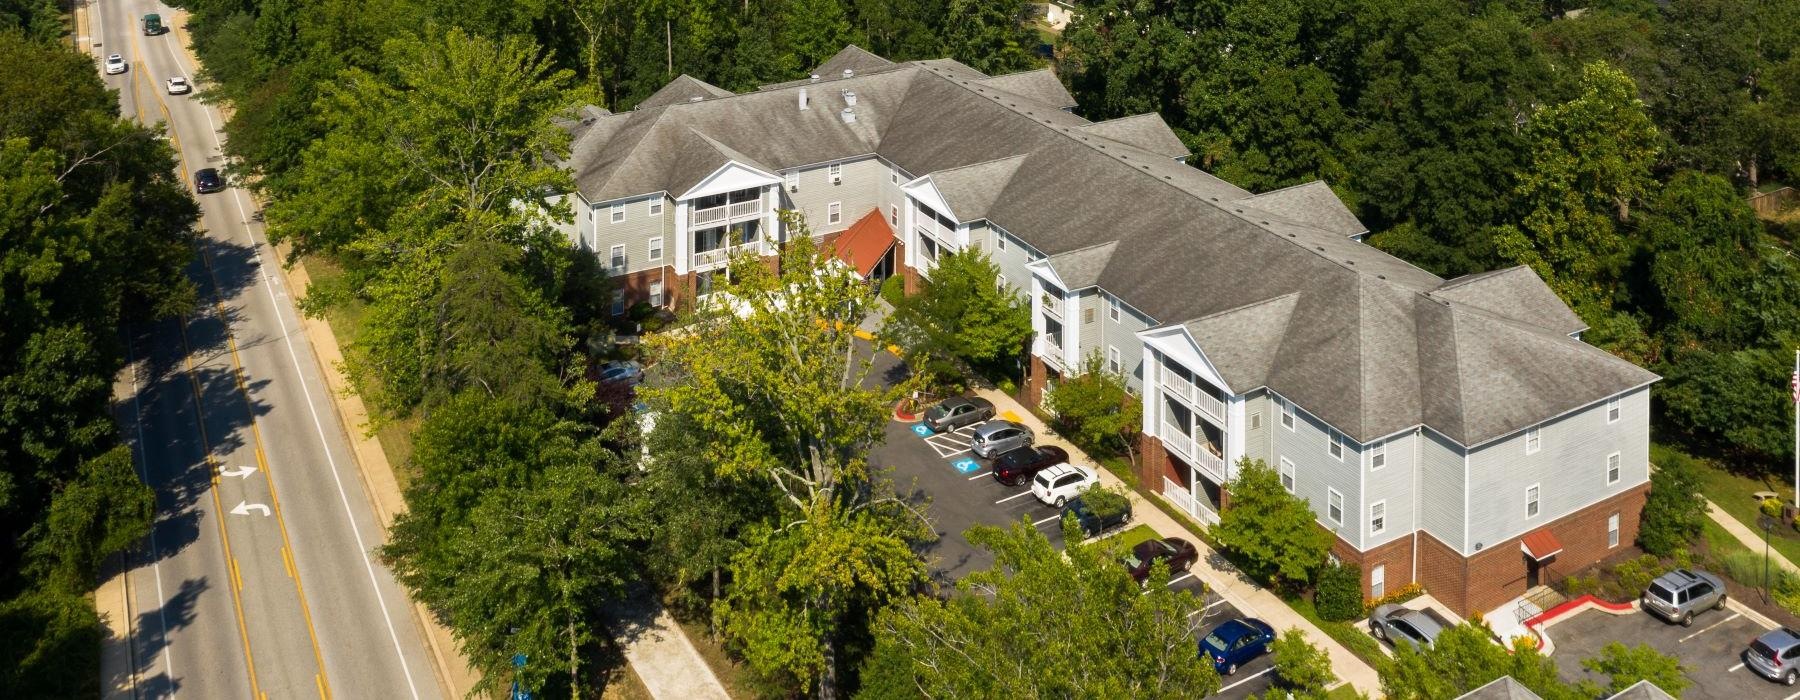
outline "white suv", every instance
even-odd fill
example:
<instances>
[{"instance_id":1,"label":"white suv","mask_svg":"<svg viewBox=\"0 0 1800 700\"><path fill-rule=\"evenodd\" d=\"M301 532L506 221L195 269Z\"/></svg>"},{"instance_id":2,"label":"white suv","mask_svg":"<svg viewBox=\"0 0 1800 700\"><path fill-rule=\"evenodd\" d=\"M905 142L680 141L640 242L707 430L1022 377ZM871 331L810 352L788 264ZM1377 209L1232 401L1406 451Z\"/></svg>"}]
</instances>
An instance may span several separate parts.
<instances>
[{"instance_id":1,"label":"white suv","mask_svg":"<svg viewBox=\"0 0 1800 700\"><path fill-rule=\"evenodd\" d=\"M1045 504L1060 508L1070 499L1099 483L1096 472L1090 467L1059 464L1038 472L1031 485L1031 493L1039 500Z\"/></svg>"}]
</instances>

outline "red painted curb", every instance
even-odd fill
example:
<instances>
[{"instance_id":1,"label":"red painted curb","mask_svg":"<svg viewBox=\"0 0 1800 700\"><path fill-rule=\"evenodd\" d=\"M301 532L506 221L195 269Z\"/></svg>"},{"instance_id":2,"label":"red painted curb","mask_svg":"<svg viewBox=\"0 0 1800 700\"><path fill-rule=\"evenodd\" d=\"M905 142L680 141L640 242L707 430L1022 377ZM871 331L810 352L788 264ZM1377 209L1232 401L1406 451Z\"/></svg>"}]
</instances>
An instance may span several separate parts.
<instances>
[{"instance_id":1,"label":"red painted curb","mask_svg":"<svg viewBox=\"0 0 1800 700\"><path fill-rule=\"evenodd\" d=\"M1616 612L1620 612L1631 609L1631 603L1616 603L1603 600L1589 594L1563 603L1528 619L1523 623L1526 628L1533 629L1551 620L1566 614L1590 603L1598 607Z\"/></svg>"}]
</instances>

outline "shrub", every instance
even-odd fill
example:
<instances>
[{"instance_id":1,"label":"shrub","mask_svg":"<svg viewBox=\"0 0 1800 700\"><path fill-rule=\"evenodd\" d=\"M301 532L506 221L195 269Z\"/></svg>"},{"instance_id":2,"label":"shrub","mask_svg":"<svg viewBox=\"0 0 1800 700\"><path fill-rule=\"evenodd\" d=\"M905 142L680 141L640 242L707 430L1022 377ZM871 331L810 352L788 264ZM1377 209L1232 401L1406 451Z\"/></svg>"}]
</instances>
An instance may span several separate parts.
<instances>
[{"instance_id":1,"label":"shrub","mask_svg":"<svg viewBox=\"0 0 1800 700\"><path fill-rule=\"evenodd\" d=\"M1647 588L1651 582L1670 570L1655 555L1646 554L1636 558L1620 563L1613 568L1621 590L1629 592L1638 592Z\"/></svg>"},{"instance_id":2,"label":"shrub","mask_svg":"<svg viewBox=\"0 0 1800 700\"><path fill-rule=\"evenodd\" d=\"M1764 558L1761 553L1744 550L1735 550L1718 559L1718 566L1724 575L1745 586L1757 587L1762 584L1764 572Z\"/></svg>"},{"instance_id":3,"label":"shrub","mask_svg":"<svg viewBox=\"0 0 1800 700\"><path fill-rule=\"evenodd\" d=\"M1394 603L1404 603L1424 594L1424 589L1419 583L1409 583L1367 603L1364 609L1366 613L1372 613L1374 609L1382 605Z\"/></svg>"},{"instance_id":4,"label":"shrub","mask_svg":"<svg viewBox=\"0 0 1800 700\"><path fill-rule=\"evenodd\" d=\"M1017 385L1012 379L1001 379L996 385L997 390L1009 396L1017 396Z\"/></svg>"},{"instance_id":5,"label":"shrub","mask_svg":"<svg viewBox=\"0 0 1800 700\"><path fill-rule=\"evenodd\" d=\"M1230 484L1231 502L1212 531L1222 548L1235 553L1246 574L1257 580L1281 586L1303 586L1310 582L1332 545L1335 536L1317 525L1317 517L1308 502L1288 492L1282 485L1277 472L1263 461L1246 458L1239 462L1238 475Z\"/></svg>"},{"instance_id":6,"label":"shrub","mask_svg":"<svg viewBox=\"0 0 1800 700\"><path fill-rule=\"evenodd\" d=\"M1761 500L1759 506L1760 510L1763 514L1772 518L1780 518L1782 513L1782 502L1777 498L1766 498Z\"/></svg>"},{"instance_id":7,"label":"shrub","mask_svg":"<svg viewBox=\"0 0 1800 700\"><path fill-rule=\"evenodd\" d=\"M903 277L896 275L885 279L880 286L879 296L891 305L897 305L905 297Z\"/></svg>"},{"instance_id":8,"label":"shrub","mask_svg":"<svg viewBox=\"0 0 1800 700\"><path fill-rule=\"evenodd\" d=\"M1360 617L1364 611L1360 568L1353 564L1328 564L1320 570L1316 582L1315 607L1320 617L1328 621L1347 621Z\"/></svg>"},{"instance_id":9,"label":"shrub","mask_svg":"<svg viewBox=\"0 0 1800 700\"><path fill-rule=\"evenodd\" d=\"M1565 579L1562 584L1563 592L1567 597L1576 598L1585 595L1597 595L1602 593L1602 587L1597 574L1591 574L1587 576L1572 576Z\"/></svg>"},{"instance_id":10,"label":"shrub","mask_svg":"<svg viewBox=\"0 0 1800 700\"><path fill-rule=\"evenodd\" d=\"M1707 517L1704 502L1700 497L1699 466L1694 458L1676 451L1653 445L1652 457L1657 466L1651 477L1652 486L1642 512L1638 542L1646 552L1666 556L1685 548L1697 538Z\"/></svg>"}]
</instances>

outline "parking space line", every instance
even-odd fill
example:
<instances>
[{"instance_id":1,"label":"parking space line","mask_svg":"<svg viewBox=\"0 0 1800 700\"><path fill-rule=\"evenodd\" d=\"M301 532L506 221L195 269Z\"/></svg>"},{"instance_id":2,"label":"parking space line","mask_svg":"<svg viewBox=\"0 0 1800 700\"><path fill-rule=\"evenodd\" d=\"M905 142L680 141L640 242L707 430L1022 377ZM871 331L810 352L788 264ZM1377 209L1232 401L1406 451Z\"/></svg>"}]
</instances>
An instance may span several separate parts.
<instances>
[{"instance_id":1,"label":"parking space line","mask_svg":"<svg viewBox=\"0 0 1800 700\"><path fill-rule=\"evenodd\" d=\"M1793 700L1800 699L1800 693L1796 693L1783 699L1786 700Z\"/></svg>"},{"instance_id":2,"label":"parking space line","mask_svg":"<svg viewBox=\"0 0 1800 700\"><path fill-rule=\"evenodd\" d=\"M991 472L982 471L972 476L967 479L968 481L972 481L986 477L990 476Z\"/></svg>"},{"instance_id":3,"label":"parking space line","mask_svg":"<svg viewBox=\"0 0 1800 700\"><path fill-rule=\"evenodd\" d=\"M1728 669L1728 673L1737 671L1745 667L1744 663L1741 662Z\"/></svg>"},{"instance_id":4,"label":"parking space line","mask_svg":"<svg viewBox=\"0 0 1800 700\"><path fill-rule=\"evenodd\" d=\"M1225 599L1222 597L1206 605L1206 609L1210 609L1218 605L1226 603Z\"/></svg>"},{"instance_id":5,"label":"parking space line","mask_svg":"<svg viewBox=\"0 0 1800 700\"><path fill-rule=\"evenodd\" d=\"M1045 523L1055 521L1060 519L1060 514L1057 514L1044 518L1033 523L1036 526L1040 526Z\"/></svg>"},{"instance_id":6,"label":"parking space line","mask_svg":"<svg viewBox=\"0 0 1800 700\"><path fill-rule=\"evenodd\" d=\"M1169 586L1173 586L1186 580L1194 578L1194 574L1190 572L1184 572L1183 574L1175 578L1171 579L1168 583Z\"/></svg>"},{"instance_id":7,"label":"parking space line","mask_svg":"<svg viewBox=\"0 0 1800 700\"><path fill-rule=\"evenodd\" d=\"M1216 693L1223 693L1269 673L1275 669L1270 667L1229 684L1222 686Z\"/></svg>"},{"instance_id":8,"label":"parking space line","mask_svg":"<svg viewBox=\"0 0 1800 700\"><path fill-rule=\"evenodd\" d=\"M1030 491L1027 491L997 500L993 503L999 504L1014 500L1021 497L1033 495Z\"/></svg>"},{"instance_id":9,"label":"parking space line","mask_svg":"<svg viewBox=\"0 0 1800 700\"><path fill-rule=\"evenodd\" d=\"M1699 636L1720 626L1740 617L1742 614L1734 612L1732 615L1702 629L1687 635L1679 639L1677 643L1684 643L1695 637Z\"/></svg>"}]
</instances>

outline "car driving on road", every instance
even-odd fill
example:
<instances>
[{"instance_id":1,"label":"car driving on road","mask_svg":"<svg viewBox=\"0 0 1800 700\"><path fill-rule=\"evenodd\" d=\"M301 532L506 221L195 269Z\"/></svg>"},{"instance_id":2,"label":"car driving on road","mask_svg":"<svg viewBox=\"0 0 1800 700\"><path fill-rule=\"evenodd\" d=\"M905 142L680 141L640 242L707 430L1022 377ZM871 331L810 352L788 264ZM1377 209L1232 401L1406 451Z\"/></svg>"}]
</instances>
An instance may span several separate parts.
<instances>
[{"instance_id":1,"label":"car driving on road","mask_svg":"<svg viewBox=\"0 0 1800 700\"><path fill-rule=\"evenodd\" d=\"M1370 630L1375 637L1388 641L1396 646L1405 644L1421 651L1430 648L1443 629L1437 621L1423 612L1394 604L1385 604L1376 608L1370 618Z\"/></svg>"},{"instance_id":2,"label":"car driving on road","mask_svg":"<svg viewBox=\"0 0 1800 700\"><path fill-rule=\"evenodd\" d=\"M971 435L971 450L978 458L989 459L1016 448L1031 445L1034 441L1034 435L1030 429L1020 424L1005 420L990 420L976 428Z\"/></svg>"},{"instance_id":3,"label":"car driving on road","mask_svg":"<svg viewBox=\"0 0 1800 700\"><path fill-rule=\"evenodd\" d=\"M191 86L185 77L177 76L166 79L166 92L171 95L188 94L191 90Z\"/></svg>"},{"instance_id":4,"label":"car driving on road","mask_svg":"<svg viewBox=\"0 0 1800 700\"><path fill-rule=\"evenodd\" d=\"M1099 480L1095 471L1092 467L1070 465L1065 463L1052 466L1039 472L1032 482L1031 492L1040 502L1061 509L1067 501L1076 497L1082 492L1097 485Z\"/></svg>"},{"instance_id":5,"label":"car driving on road","mask_svg":"<svg viewBox=\"0 0 1800 700\"><path fill-rule=\"evenodd\" d=\"M202 194L218 192L225 189L225 181L215 168L205 168L195 172L194 179L196 191Z\"/></svg>"},{"instance_id":6,"label":"car driving on road","mask_svg":"<svg viewBox=\"0 0 1800 700\"><path fill-rule=\"evenodd\" d=\"M110 75L124 73L127 69L127 65L121 54L111 54L105 58L105 73Z\"/></svg>"},{"instance_id":7,"label":"car driving on road","mask_svg":"<svg viewBox=\"0 0 1800 700\"><path fill-rule=\"evenodd\" d=\"M1255 618L1229 620L1214 628L1199 643L1200 656L1211 661L1216 672L1227 676L1235 674L1239 667L1268 652L1276 634L1270 624Z\"/></svg>"},{"instance_id":8,"label":"car driving on road","mask_svg":"<svg viewBox=\"0 0 1800 700\"><path fill-rule=\"evenodd\" d=\"M1025 483L1041 470L1053 465L1067 463L1070 455L1063 449L1055 446L1025 446L1004 452L995 458L993 465L993 477L1003 485L1016 487Z\"/></svg>"},{"instance_id":9,"label":"car driving on road","mask_svg":"<svg viewBox=\"0 0 1800 700\"><path fill-rule=\"evenodd\" d=\"M992 403L979 397L953 397L937 404L926 411L923 422L925 426L935 432L944 432L991 419L996 414Z\"/></svg>"},{"instance_id":10,"label":"car driving on road","mask_svg":"<svg viewBox=\"0 0 1800 700\"><path fill-rule=\"evenodd\" d=\"M1184 539L1175 537L1160 539L1153 539L1138 543L1126 557L1124 563L1133 579L1141 584L1148 578L1154 564L1158 561L1165 561L1171 574L1185 571L1198 559L1196 546Z\"/></svg>"}]
</instances>

